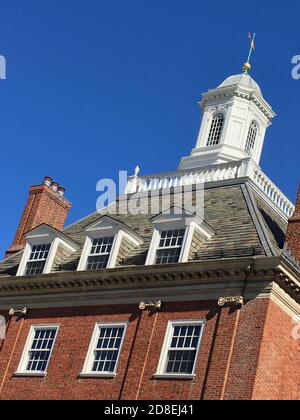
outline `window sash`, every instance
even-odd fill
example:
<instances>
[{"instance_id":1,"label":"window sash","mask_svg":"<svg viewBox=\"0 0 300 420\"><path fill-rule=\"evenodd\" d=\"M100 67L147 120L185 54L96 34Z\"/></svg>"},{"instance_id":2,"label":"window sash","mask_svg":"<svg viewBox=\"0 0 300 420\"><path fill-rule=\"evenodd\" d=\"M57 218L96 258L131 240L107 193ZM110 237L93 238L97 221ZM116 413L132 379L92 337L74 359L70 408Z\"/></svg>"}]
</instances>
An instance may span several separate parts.
<instances>
[{"instance_id":1,"label":"window sash","mask_svg":"<svg viewBox=\"0 0 300 420\"><path fill-rule=\"evenodd\" d=\"M32 246L30 255L28 261L29 262L39 262L46 261L49 255L51 244L44 244L46 245L39 244L41 245L36 245Z\"/></svg>"},{"instance_id":2,"label":"window sash","mask_svg":"<svg viewBox=\"0 0 300 420\"><path fill-rule=\"evenodd\" d=\"M27 276L38 275L43 274L46 264L47 260L43 260L45 261L28 261L28 262L26 266L26 271L25 275Z\"/></svg>"},{"instance_id":3,"label":"window sash","mask_svg":"<svg viewBox=\"0 0 300 420\"><path fill-rule=\"evenodd\" d=\"M111 254L111 252L114 240L114 237L105 237L103 238L99 238L95 239L92 241L92 245L90 253L90 256L94 256L109 255Z\"/></svg>"},{"instance_id":4,"label":"window sash","mask_svg":"<svg viewBox=\"0 0 300 420\"><path fill-rule=\"evenodd\" d=\"M107 255L95 255L97 256L91 255L89 256L87 262L87 270L90 271L94 271L99 269L103 269L107 267L110 255L109 254Z\"/></svg>"}]
</instances>

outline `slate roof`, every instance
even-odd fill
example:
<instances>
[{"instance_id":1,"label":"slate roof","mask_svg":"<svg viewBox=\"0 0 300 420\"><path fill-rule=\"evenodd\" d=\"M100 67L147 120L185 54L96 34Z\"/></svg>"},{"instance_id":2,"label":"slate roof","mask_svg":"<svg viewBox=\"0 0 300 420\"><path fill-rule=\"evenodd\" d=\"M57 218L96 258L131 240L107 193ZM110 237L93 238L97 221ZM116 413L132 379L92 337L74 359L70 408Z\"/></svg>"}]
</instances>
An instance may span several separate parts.
<instances>
[{"instance_id":1,"label":"slate roof","mask_svg":"<svg viewBox=\"0 0 300 420\"><path fill-rule=\"evenodd\" d=\"M217 186L205 190L204 200L205 204L204 220L215 232L212 238L202 245L200 251L191 256L193 260L206 260L228 258L256 256L273 256L280 255L283 248L287 224L253 188L249 182L244 184ZM132 266L144 265L146 260L154 228L152 222L153 214L140 214L138 215L113 215L112 217L125 224L143 238L144 243L136 248L122 260L121 265ZM108 211L106 210L101 213L95 213L64 229L63 233L81 245L81 249L75 253L59 267L60 271L72 272L76 270L86 237L85 227L101 218ZM0 276L15 276L22 256L21 252L0 263Z\"/></svg>"}]
</instances>

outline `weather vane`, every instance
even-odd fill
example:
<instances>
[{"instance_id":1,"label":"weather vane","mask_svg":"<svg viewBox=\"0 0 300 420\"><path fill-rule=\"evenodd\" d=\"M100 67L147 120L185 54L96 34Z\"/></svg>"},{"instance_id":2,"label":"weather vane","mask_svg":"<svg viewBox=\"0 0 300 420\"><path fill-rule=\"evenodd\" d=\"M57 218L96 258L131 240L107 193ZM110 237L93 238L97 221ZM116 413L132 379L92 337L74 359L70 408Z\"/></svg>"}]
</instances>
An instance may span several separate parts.
<instances>
[{"instance_id":1,"label":"weather vane","mask_svg":"<svg viewBox=\"0 0 300 420\"><path fill-rule=\"evenodd\" d=\"M255 40L256 34L254 33L253 37L249 31L248 37L250 42L250 49L249 54L247 60L247 61L243 66L244 73L247 74L251 70L251 66L250 61L252 54L255 49Z\"/></svg>"}]
</instances>

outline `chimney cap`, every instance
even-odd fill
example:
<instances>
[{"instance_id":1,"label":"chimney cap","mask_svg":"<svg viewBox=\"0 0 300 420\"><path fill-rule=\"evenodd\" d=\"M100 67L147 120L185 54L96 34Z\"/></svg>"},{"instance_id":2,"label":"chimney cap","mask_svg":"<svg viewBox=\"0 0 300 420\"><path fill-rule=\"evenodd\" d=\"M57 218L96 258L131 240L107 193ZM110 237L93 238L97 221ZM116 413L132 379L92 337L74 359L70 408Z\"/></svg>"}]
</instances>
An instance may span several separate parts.
<instances>
[{"instance_id":1,"label":"chimney cap","mask_svg":"<svg viewBox=\"0 0 300 420\"><path fill-rule=\"evenodd\" d=\"M52 182L51 187L53 191L57 192L59 187L59 184L56 182Z\"/></svg>"},{"instance_id":2,"label":"chimney cap","mask_svg":"<svg viewBox=\"0 0 300 420\"><path fill-rule=\"evenodd\" d=\"M52 177L46 176L44 178L43 184L48 186L52 186L51 185L53 181Z\"/></svg>"},{"instance_id":3,"label":"chimney cap","mask_svg":"<svg viewBox=\"0 0 300 420\"><path fill-rule=\"evenodd\" d=\"M59 186L58 190L58 194L62 197L64 197L66 190L64 187L60 186Z\"/></svg>"}]
</instances>

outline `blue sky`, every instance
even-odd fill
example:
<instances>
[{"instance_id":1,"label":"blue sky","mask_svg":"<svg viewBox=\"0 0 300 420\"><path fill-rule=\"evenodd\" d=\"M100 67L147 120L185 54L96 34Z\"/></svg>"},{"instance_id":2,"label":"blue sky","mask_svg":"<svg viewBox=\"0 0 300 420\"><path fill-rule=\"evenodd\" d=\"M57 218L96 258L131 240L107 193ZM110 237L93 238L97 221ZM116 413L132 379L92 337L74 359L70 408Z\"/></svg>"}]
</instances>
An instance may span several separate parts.
<instances>
[{"instance_id":1,"label":"blue sky","mask_svg":"<svg viewBox=\"0 0 300 420\"><path fill-rule=\"evenodd\" d=\"M289 197L294 201L299 179L299 117L300 82L291 78L291 58L300 53L299 2L244 1L156 0L147 1L127 0L26 0L2 1L0 19L0 53L7 58L7 80L0 82L1 160L0 171L2 201L0 223L0 254L10 245L25 202L29 185L40 183L45 175L52 176L67 188L67 197L74 203L68 221L72 222L95 210L97 195L95 187L98 180L104 177L115 178L120 170L132 172L137 163L141 166L142 174L175 170L181 157L189 154L196 141L201 115L197 104L203 91L216 86L229 75L239 73L248 51L247 36L249 31L258 32L252 75L261 86L265 97L272 105L278 116L268 131L261 164L264 170Z\"/></svg>"}]
</instances>

